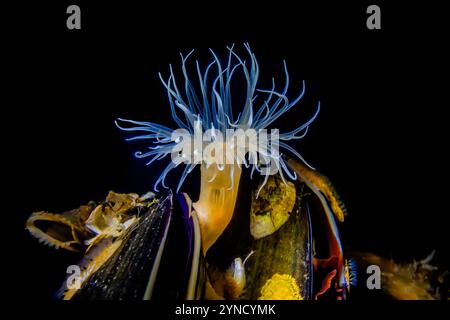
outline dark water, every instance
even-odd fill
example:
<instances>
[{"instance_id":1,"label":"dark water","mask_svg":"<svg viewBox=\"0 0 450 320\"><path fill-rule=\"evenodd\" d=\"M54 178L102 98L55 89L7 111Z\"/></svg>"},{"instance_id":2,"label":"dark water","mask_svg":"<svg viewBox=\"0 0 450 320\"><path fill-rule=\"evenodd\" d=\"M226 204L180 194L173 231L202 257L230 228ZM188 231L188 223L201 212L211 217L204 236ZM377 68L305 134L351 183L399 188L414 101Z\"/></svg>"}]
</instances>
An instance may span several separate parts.
<instances>
[{"instance_id":1,"label":"dark water","mask_svg":"<svg viewBox=\"0 0 450 320\"><path fill-rule=\"evenodd\" d=\"M249 42L259 61L262 86L269 88L272 75L281 87L283 80L282 58L287 60L291 78L291 97L299 91L302 80L306 80L306 94L304 100L275 125L281 129L290 130L314 112L317 101L321 101L322 111L305 139L294 145L308 161L332 180L347 206L349 214L342 228L345 249L353 251L368 251L405 261L423 258L435 248L437 264L450 265L448 252L447 189L440 186L449 179L447 147L448 143L443 96L449 86L438 75L448 73L448 56L438 32L439 18L426 23L411 18L417 7L383 7L382 30L370 31L365 28L365 4L320 4L313 6L224 4L215 10L209 6L168 4L162 7L103 3L96 5L82 2L82 31L68 31L65 26L65 4L38 4L16 11L19 17L11 25L14 30L8 37L14 50L11 66L14 70L10 79L12 99L3 118L8 164L4 168L7 174L3 227L7 229L9 237L6 267L11 271L11 295L19 297L25 294L41 300L49 298L64 278L65 266L77 261L78 257L41 246L24 231L24 222L31 212L39 210L58 212L76 207L90 200L102 200L109 190L143 193L151 189L162 164L149 167L131 155L134 151L145 148L145 143L125 143L123 134L113 124L114 118L121 117L172 125L165 93L156 74L160 71L167 75L169 63L179 66L179 52L186 53L195 47L204 66L209 59L207 48L211 47L223 56L226 45ZM196 170L183 189L195 194L198 189ZM169 185L175 186L179 173L169 177ZM428 12L432 9L420 8L425 16Z\"/></svg>"}]
</instances>

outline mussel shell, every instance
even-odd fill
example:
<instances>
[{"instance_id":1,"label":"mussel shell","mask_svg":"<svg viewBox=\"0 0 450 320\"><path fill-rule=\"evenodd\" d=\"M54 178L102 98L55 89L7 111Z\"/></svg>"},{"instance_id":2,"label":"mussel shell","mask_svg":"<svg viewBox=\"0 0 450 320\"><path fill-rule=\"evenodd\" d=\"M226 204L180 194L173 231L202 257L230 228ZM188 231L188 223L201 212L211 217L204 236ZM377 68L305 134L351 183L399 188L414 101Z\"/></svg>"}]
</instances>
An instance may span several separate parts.
<instances>
[{"instance_id":1,"label":"mussel shell","mask_svg":"<svg viewBox=\"0 0 450 320\"><path fill-rule=\"evenodd\" d=\"M97 299L118 300L153 299L185 299L190 281L194 281L196 285L202 283L196 278L191 280L191 268L194 255L195 233L195 224L186 209L179 206L173 206L173 196L170 191L168 194L159 198L156 203L140 213L140 219L122 239L122 244L110 258L93 274L87 279L76 293L72 299L93 300ZM201 296L201 285L200 288L194 287L196 296ZM201 271L201 263L197 265ZM200 256L196 256L197 262Z\"/></svg>"},{"instance_id":2,"label":"mussel shell","mask_svg":"<svg viewBox=\"0 0 450 320\"><path fill-rule=\"evenodd\" d=\"M262 180L250 180L248 176L242 175L235 211L231 222L219 239L211 248L206 257L206 262L210 271L211 266L225 271L232 263L236 257L245 258L250 252L254 251L245 264L246 286L240 298L254 300L260 298L262 288L269 278L276 274L287 274L294 278L303 299L312 299L313 268L312 263L312 238L309 214L304 205L305 198L302 183L296 183L296 204L286 223L272 234L263 238L255 240L250 234L250 213L252 202Z\"/></svg>"},{"instance_id":3,"label":"mussel shell","mask_svg":"<svg viewBox=\"0 0 450 320\"><path fill-rule=\"evenodd\" d=\"M278 231L264 238L253 240L251 244L251 248L255 253L249 260L246 274L247 282L244 298L249 299L260 299L262 287L276 274L283 275L288 275L294 279L299 288L299 292L302 299L308 300L313 298L313 271L312 248L312 238L309 212L306 208L306 199L303 198L304 193L302 184L296 184L296 202L294 208L287 221Z\"/></svg>"},{"instance_id":4,"label":"mussel shell","mask_svg":"<svg viewBox=\"0 0 450 320\"><path fill-rule=\"evenodd\" d=\"M161 250L164 246L166 238L171 215L172 197L168 195L143 213L138 224L124 236L123 243L109 259L93 274L84 282L82 286L73 297L74 300L81 299L93 300L94 299L141 299L152 294L151 288L155 280L152 276L159 267L159 258Z\"/></svg>"},{"instance_id":5,"label":"mussel shell","mask_svg":"<svg viewBox=\"0 0 450 320\"><path fill-rule=\"evenodd\" d=\"M86 255L79 265L84 270L81 288L66 290L67 282L61 291L64 298L89 300L102 299L120 300L153 299L171 300L217 298L213 295L205 294L206 288L215 290L218 297L233 299L256 299L269 297L262 293L268 284L278 283L273 278L281 279L279 283L284 286L286 278L295 290L294 299L315 299L319 297L327 297L345 299L345 292L342 288L343 258L337 224L325 197L320 194L320 189L311 190L311 186L300 179L290 183L291 189L285 190L286 185L280 185L280 176L270 176L278 181L269 188L265 201L271 204L284 204L285 197L289 195L285 205L265 205L263 201L256 206L264 210L252 211L260 185L264 177L252 180L249 175L242 175L233 216L225 230L203 258L200 229L198 218L188 197L181 194L175 196L170 192L158 195L153 202L142 202L140 206L130 205L125 214L133 218L127 228L117 235L107 233L86 250ZM272 227L268 224L258 224L264 229L262 233L252 233L251 219L265 219L268 211L272 220L278 212L282 216ZM286 296L272 298L290 298ZM71 218L79 216L70 214ZM232 289L227 288L231 283Z\"/></svg>"},{"instance_id":6,"label":"mussel shell","mask_svg":"<svg viewBox=\"0 0 450 320\"><path fill-rule=\"evenodd\" d=\"M175 197L174 205L167 239L157 276L152 298L154 300L198 300L203 298L205 279L205 272L202 252L201 249L201 238L199 224L196 214L191 211L191 204L189 198L182 194L177 194Z\"/></svg>"}]
</instances>

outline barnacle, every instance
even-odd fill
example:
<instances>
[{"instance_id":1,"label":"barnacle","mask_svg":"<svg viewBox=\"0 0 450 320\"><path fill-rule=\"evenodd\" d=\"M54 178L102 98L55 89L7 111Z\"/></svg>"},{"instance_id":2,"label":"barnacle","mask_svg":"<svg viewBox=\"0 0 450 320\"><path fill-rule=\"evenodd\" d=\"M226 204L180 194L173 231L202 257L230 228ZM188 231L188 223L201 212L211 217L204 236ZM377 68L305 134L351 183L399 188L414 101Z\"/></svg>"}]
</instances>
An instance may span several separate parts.
<instances>
[{"instance_id":1,"label":"barnacle","mask_svg":"<svg viewBox=\"0 0 450 320\"><path fill-rule=\"evenodd\" d=\"M89 217L95 206L92 202L91 204L80 206L79 208L68 211L61 214L56 214L43 211L33 213L26 221L26 229L41 242L47 245L55 247L57 249L61 248L71 251L80 251L80 249L84 244L83 242L87 239L93 236L92 232L86 227L85 222Z\"/></svg>"},{"instance_id":2,"label":"barnacle","mask_svg":"<svg viewBox=\"0 0 450 320\"><path fill-rule=\"evenodd\" d=\"M266 185L262 188L258 198L253 198L250 214L250 231L255 240L271 234L280 228L287 220L294 207L296 199L296 192L294 184L291 181L286 184L282 183L281 179L272 176L268 180Z\"/></svg>"},{"instance_id":3,"label":"barnacle","mask_svg":"<svg viewBox=\"0 0 450 320\"><path fill-rule=\"evenodd\" d=\"M146 194L141 197L137 194L121 194L110 191L107 196L104 204L99 205L94 209L85 222L86 227L95 235L84 243L89 245L87 250L105 237L118 237L128 228L135 223L138 218L136 216L127 214L131 209L147 207L149 203L146 201L151 198L153 194Z\"/></svg>"}]
</instances>

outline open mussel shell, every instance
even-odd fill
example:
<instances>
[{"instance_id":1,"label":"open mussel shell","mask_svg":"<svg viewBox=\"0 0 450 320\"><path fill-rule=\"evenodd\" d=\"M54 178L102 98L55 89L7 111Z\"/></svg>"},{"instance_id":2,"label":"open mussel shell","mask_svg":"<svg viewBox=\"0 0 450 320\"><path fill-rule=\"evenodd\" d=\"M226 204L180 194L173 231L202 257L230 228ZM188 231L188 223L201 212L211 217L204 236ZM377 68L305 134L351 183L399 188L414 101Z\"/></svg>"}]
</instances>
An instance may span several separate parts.
<instances>
[{"instance_id":1,"label":"open mussel shell","mask_svg":"<svg viewBox=\"0 0 450 320\"><path fill-rule=\"evenodd\" d=\"M120 300L153 299L194 299L202 297L202 263L200 257L200 236L198 230L198 220L190 214L190 203L181 195L174 200L173 194L170 192L158 198L149 208L140 209L138 221L119 239L115 239L121 243L111 256L92 274L84 281L79 289L73 295L70 299L92 300L97 299ZM88 255L85 259L89 259Z\"/></svg>"}]
</instances>

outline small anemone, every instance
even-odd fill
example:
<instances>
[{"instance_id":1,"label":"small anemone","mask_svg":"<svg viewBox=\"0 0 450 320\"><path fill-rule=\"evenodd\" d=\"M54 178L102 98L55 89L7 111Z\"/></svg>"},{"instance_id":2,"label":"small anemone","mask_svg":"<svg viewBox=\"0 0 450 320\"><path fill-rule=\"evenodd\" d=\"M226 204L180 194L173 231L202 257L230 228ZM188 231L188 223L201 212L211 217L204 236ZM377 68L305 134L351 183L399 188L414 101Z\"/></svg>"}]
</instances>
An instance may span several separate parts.
<instances>
[{"instance_id":1,"label":"small anemone","mask_svg":"<svg viewBox=\"0 0 450 320\"><path fill-rule=\"evenodd\" d=\"M211 130L225 134L228 129L253 129L257 132L270 128L271 124L301 101L305 92L305 84L303 80L300 94L291 100L287 96L289 85L289 74L284 60L285 83L282 91L276 90L273 77L271 89L261 89L257 88L259 74L259 67L255 56L248 44L244 44L249 57L249 64L233 51L234 46L228 47L228 57L225 65L221 62L215 52L210 49L212 60L203 72L197 60L195 63L196 77L190 77L187 68L188 61L194 50L190 51L185 57L181 54L181 67L184 79L183 87L177 85L172 66L169 66L170 74L166 80L159 74L162 83L166 90L172 118L179 128L194 136L196 129ZM276 139L268 138L271 148L250 151L234 161L235 165L239 166L251 167L251 176L256 171L266 177L260 188L266 184L268 177L264 170L263 164L268 164L276 166L275 171L279 173L285 183L285 174L292 179L296 179L296 173L290 171L279 150L287 151L311 168L304 159L288 142L292 140L302 139L307 134L309 126L316 118L320 110L319 102L316 111L309 120L289 132L279 133ZM173 140L173 129L160 124L118 118L115 123L122 131L139 132L126 141L141 140L149 141L148 151L135 151L135 157L148 159L147 165L171 155L178 142ZM154 186L156 192L159 184L166 188L165 179L169 172L181 164L186 165L177 185L177 193L186 177L199 162L191 162L171 161L158 177ZM231 85L233 80L239 72L244 76L246 88L239 92L244 92L245 98L243 105L237 108L231 98ZM217 169L222 172L223 165L216 163ZM230 172L230 181L234 179L233 168Z\"/></svg>"}]
</instances>

